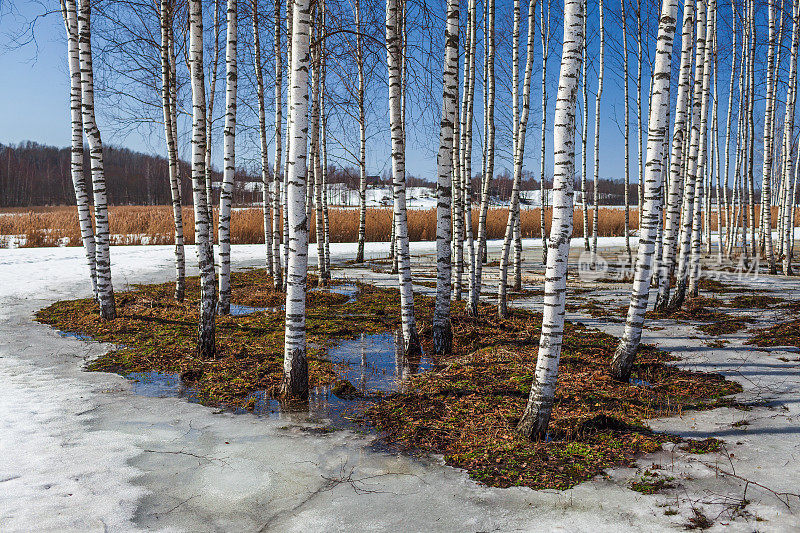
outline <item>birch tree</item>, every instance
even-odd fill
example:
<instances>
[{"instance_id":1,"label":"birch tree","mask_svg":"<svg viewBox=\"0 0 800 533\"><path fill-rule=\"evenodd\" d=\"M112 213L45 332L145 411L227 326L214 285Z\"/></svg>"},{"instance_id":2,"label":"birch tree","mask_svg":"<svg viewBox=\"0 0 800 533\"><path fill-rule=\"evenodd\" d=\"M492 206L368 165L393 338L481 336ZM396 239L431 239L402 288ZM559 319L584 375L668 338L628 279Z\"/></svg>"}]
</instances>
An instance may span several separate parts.
<instances>
[{"instance_id":1,"label":"birch tree","mask_svg":"<svg viewBox=\"0 0 800 533\"><path fill-rule=\"evenodd\" d=\"M629 76L628 69L629 63L628 50L627 23L626 4L627 0L621 0L621 8L623 32L623 61L624 99L624 200L625 209L624 222L625 245L629 263L631 262L632 254L630 243L630 206L629 191L630 187L629 140L630 135L629 100Z\"/></svg>"},{"instance_id":2,"label":"birch tree","mask_svg":"<svg viewBox=\"0 0 800 533\"><path fill-rule=\"evenodd\" d=\"M636 116L637 124L637 173L638 195L637 203L638 223L641 232L643 213L644 192L643 173L643 131L642 86L642 76L643 54L642 47L643 43L642 28L642 0L638 0L637 11L637 69L636 92L636 100L637 112ZM631 255L629 251L629 264L631 261Z\"/></svg>"},{"instance_id":3,"label":"birch tree","mask_svg":"<svg viewBox=\"0 0 800 533\"><path fill-rule=\"evenodd\" d=\"M292 0L292 17L290 79L289 139L287 173L288 187L285 187L287 200L286 211L289 232L288 267L285 272L286 286L286 303L284 365L284 375L281 391L287 397L304 399L308 397L308 364L306 354L306 296L308 253L308 220L305 204L307 173L307 142L309 97L308 92L308 74L310 63L310 38L311 8L309 0Z\"/></svg>"},{"instance_id":4,"label":"birch tree","mask_svg":"<svg viewBox=\"0 0 800 533\"><path fill-rule=\"evenodd\" d=\"M177 113L173 114L173 89L176 82L172 73L173 49L173 41L171 37L174 14L174 3L169 0L161 0L160 4L161 56L161 65L162 87L161 95L165 137L167 152L168 168L175 235L175 252L176 283L174 296L177 301L183 301L185 293L185 256L178 154L176 129Z\"/></svg>"},{"instance_id":5,"label":"birch tree","mask_svg":"<svg viewBox=\"0 0 800 533\"><path fill-rule=\"evenodd\" d=\"M684 187L682 203L683 218L678 246L679 248L678 267L676 274L676 290L669 303L669 307L676 308L681 306L685 297L686 281L691 250L692 226L695 201L700 201L695 196L698 156L700 148L700 118L703 96L703 77L706 42L706 7L703 0L698 0L696 7L695 72L694 77L693 104L688 154L686 168L686 181Z\"/></svg>"},{"instance_id":6,"label":"birch tree","mask_svg":"<svg viewBox=\"0 0 800 533\"><path fill-rule=\"evenodd\" d=\"M728 200L728 191L730 172L730 147L731 117L733 105L734 86L737 66L737 45L736 47L737 33L736 23L737 17L735 12L732 7L732 15L731 20L732 28L731 32L732 38L732 52L728 96L728 102L726 116L724 150L724 172L719 177L723 184L726 224L726 236L725 234L726 245L730 241L732 221ZM731 191L735 191L735 185Z\"/></svg>"},{"instance_id":7,"label":"birch tree","mask_svg":"<svg viewBox=\"0 0 800 533\"><path fill-rule=\"evenodd\" d=\"M361 6L360 0L355 0L353 6L356 29L356 59L358 71L358 85L357 94L359 125L359 223L356 262L361 264L364 260L364 254L366 227L366 189L367 185L366 168L366 122L365 89L364 56L362 37Z\"/></svg>"},{"instance_id":8,"label":"birch tree","mask_svg":"<svg viewBox=\"0 0 800 533\"><path fill-rule=\"evenodd\" d=\"M581 191L582 203L584 244L586 252L590 250L590 244L588 234L588 214L586 198L587 196L587 175L588 171L587 162L588 128L588 116L589 112L588 99L588 82L587 78L588 62L588 36L587 32L588 22L588 0L584 0L583 32L585 37L583 45L582 56L582 67L581 82L583 110L581 124L582 131L580 136L581 140ZM599 111L595 108L595 117Z\"/></svg>"},{"instance_id":9,"label":"birch tree","mask_svg":"<svg viewBox=\"0 0 800 533\"><path fill-rule=\"evenodd\" d=\"M797 62L798 44L800 40L798 33L798 17L800 13L800 1L793 0L792 11L792 36L784 126L784 163L782 171L783 175L784 203L782 228L784 244L783 271L784 275L791 275L792 239L793 222L791 214L794 210L792 183L792 179L795 173L791 151L794 134L795 115L797 95Z\"/></svg>"},{"instance_id":10,"label":"birch tree","mask_svg":"<svg viewBox=\"0 0 800 533\"><path fill-rule=\"evenodd\" d=\"M710 76L712 68L712 58L715 28L716 0L709 0L708 9L705 49L705 55L703 61L702 96L699 135L699 146L694 174L695 184L695 193L694 212L692 216L691 259L689 267L689 280L688 289L690 297L695 298L698 294L698 284L700 272L700 256L702 252L702 217L703 183L708 157L707 139L710 84ZM681 298L685 279L685 274L678 282L678 290L675 295Z\"/></svg>"},{"instance_id":11,"label":"birch tree","mask_svg":"<svg viewBox=\"0 0 800 533\"><path fill-rule=\"evenodd\" d=\"M76 201L82 242L90 274L90 278L93 295L98 300L96 262L96 248L94 232L92 224L89 196L86 189L83 164L84 160L83 126L82 109L82 90L77 6L74 0L61 0L61 7L68 39L68 65L70 77L71 152L70 170Z\"/></svg>"},{"instance_id":12,"label":"birch tree","mask_svg":"<svg viewBox=\"0 0 800 533\"><path fill-rule=\"evenodd\" d=\"M93 69L91 39L91 0L81 0L77 18L77 25L79 40L79 59L81 75L81 104L83 127L89 147L94 206L96 283L101 319L112 320L116 318L116 310L111 276L109 223L108 216L105 173L103 159L103 147L100 131L95 118Z\"/></svg>"},{"instance_id":13,"label":"birch tree","mask_svg":"<svg viewBox=\"0 0 800 533\"><path fill-rule=\"evenodd\" d=\"M198 354L201 359L213 358L216 354L215 345L215 330L216 284L211 229L212 222L209 215L206 185L206 117L205 84L203 66L203 33L202 0L189 0L189 58L192 98L192 179L195 225L195 236L200 272L200 312Z\"/></svg>"},{"instance_id":14,"label":"birch tree","mask_svg":"<svg viewBox=\"0 0 800 533\"><path fill-rule=\"evenodd\" d=\"M755 129L754 107L755 93L755 76L754 61L756 38L755 9L753 0L748 0L748 9L749 39L748 68L749 78L747 119L748 123L748 161L747 172L748 188L749 228L751 236L749 253L753 258L757 257L756 242L755 188L754 183L754 163Z\"/></svg>"},{"instance_id":15,"label":"birch tree","mask_svg":"<svg viewBox=\"0 0 800 533\"><path fill-rule=\"evenodd\" d=\"M273 180L274 184L272 202L272 254L273 265L272 269L275 290L283 288L283 273L280 249L282 229L281 224L281 175L282 153L282 130L283 126L282 111L283 73L281 42L281 26L279 22L281 18L281 0L275 0L274 33L275 81L275 116L274 120L275 146L273 174ZM260 73L260 61L258 67Z\"/></svg>"},{"instance_id":16,"label":"birch tree","mask_svg":"<svg viewBox=\"0 0 800 533\"><path fill-rule=\"evenodd\" d=\"M545 232L545 205L546 201L545 186L545 173L547 106L547 63L549 52L550 24L550 0L541 0L540 23L539 27L540 31L542 54L542 64L541 71L542 75L541 92L541 104L542 114L540 134L540 234L542 246L542 263L547 264L547 250ZM596 248L596 224L594 228L595 250ZM547 9L545 15L545 4L547 4Z\"/></svg>"},{"instance_id":17,"label":"birch tree","mask_svg":"<svg viewBox=\"0 0 800 533\"><path fill-rule=\"evenodd\" d=\"M312 70L311 93L312 91L311 132L310 146L311 154L311 171L313 175L313 189L307 189L307 200L314 196L315 224L317 251L318 277L318 285L322 287L326 286L323 209L322 200L322 173L320 136L321 114L321 74L322 62L321 45L324 32L321 13L314 18L312 31L315 38L311 53ZM319 3L321 12L324 3ZM309 205L307 202L307 214ZM308 186L312 184L310 180Z\"/></svg>"},{"instance_id":18,"label":"birch tree","mask_svg":"<svg viewBox=\"0 0 800 533\"><path fill-rule=\"evenodd\" d=\"M494 0L487 0L485 24L484 82L485 86L484 133L485 142L481 197L478 226L478 244L473 261L475 265L475 284L471 287L469 307L472 316L477 316L479 299L482 282L482 263L487 247L486 223L489 201L489 192L494 170L495 132L494 114L495 104L495 76L494 59L495 49L495 4Z\"/></svg>"},{"instance_id":19,"label":"birch tree","mask_svg":"<svg viewBox=\"0 0 800 533\"><path fill-rule=\"evenodd\" d=\"M273 221L271 200L269 192L272 187L269 174L269 166L268 143L266 129L266 117L265 90L263 76L257 0L252 1L252 21L254 66L256 77L256 94L258 106L258 128L260 144L262 191L262 204L265 247L265 257L268 273L273 279L275 283L279 283L280 271L276 274L273 259ZM276 105L276 126L275 130L276 138L276 153L280 158L281 130L281 107L277 100ZM275 96L279 98L282 91L278 91ZM276 79L280 80L279 72L276 72ZM276 59L280 62L280 53ZM280 270L280 262L278 261L278 270ZM276 32L278 40L280 32ZM279 188L274 192L278 194ZM279 9L280 4L276 3Z\"/></svg>"},{"instance_id":20,"label":"birch tree","mask_svg":"<svg viewBox=\"0 0 800 533\"><path fill-rule=\"evenodd\" d=\"M401 71L402 46L399 28L400 22L401 0L387 0L386 17L386 34L389 100L394 208L393 208L399 283L400 287L402 328L406 355L415 355L421 353L421 346L416 328L411 273L406 204L405 163L405 138L402 111L402 87L403 79Z\"/></svg>"},{"instance_id":21,"label":"birch tree","mask_svg":"<svg viewBox=\"0 0 800 533\"><path fill-rule=\"evenodd\" d=\"M286 22L287 34L286 54L287 60L287 75L288 79L287 88L287 110L286 133L286 155L284 164L283 185L284 197L283 206L284 210L283 223L283 285L285 291L288 283L287 280L289 264L289 251L290 247L289 238L289 222L288 215L289 195L288 191L289 183L289 164L292 136L290 132L292 126L291 122L292 118L292 98L293 92L291 75L292 60L294 5L294 0L286 0L287 8ZM278 49L275 54L280 53ZM308 80L306 76L306 85Z\"/></svg>"},{"instance_id":22,"label":"birch tree","mask_svg":"<svg viewBox=\"0 0 800 533\"><path fill-rule=\"evenodd\" d=\"M443 95L440 128L440 145L437 160L438 173L437 190L437 219L436 238L437 260L437 288L433 322L433 333L434 353L439 354L451 353L452 345L452 329L450 321L451 279L451 208L453 161L454 129L457 113L459 32L459 7L458 0L448 0L445 37L445 51L442 80L443 88Z\"/></svg>"},{"instance_id":23,"label":"birch tree","mask_svg":"<svg viewBox=\"0 0 800 533\"><path fill-rule=\"evenodd\" d=\"M599 154L600 138L600 109L603 86L605 43L604 24L604 0L598 0L599 10L599 30L600 38L598 84L598 89L596 94L595 103L594 144L594 164L593 199L594 203L593 222L592 264L596 264L597 244L597 228L599 224L599 206L598 202L599 194L599 174L600 158Z\"/></svg>"},{"instance_id":24,"label":"birch tree","mask_svg":"<svg viewBox=\"0 0 800 533\"><path fill-rule=\"evenodd\" d=\"M535 374L527 404L516 431L525 438L545 438L554 402L564 323L567 261L573 226L573 182L575 151L574 146L575 130L575 112L578 75L581 67L581 53L584 37L582 24L583 10L583 0L565 0L563 48L554 122L554 150L553 217L549 243L550 250L546 266L542 328Z\"/></svg>"},{"instance_id":25,"label":"birch tree","mask_svg":"<svg viewBox=\"0 0 800 533\"><path fill-rule=\"evenodd\" d=\"M628 381L636 352L640 343L644 316L648 304L652 263L659 222L662 216L662 198L661 189L664 173L665 139L669 130L668 115L670 99L671 66L672 46L676 22L677 0L667 0L662 3L662 8L659 24L656 53L652 76L652 90L650 104L645 171L645 201L642 212L643 225L641 229L630 302L624 333L612 359L612 374L617 380Z\"/></svg>"},{"instance_id":26,"label":"birch tree","mask_svg":"<svg viewBox=\"0 0 800 533\"><path fill-rule=\"evenodd\" d=\"M513 178L511 204L500 261L500 278L498 288L498 314L501 318L507 316L507 306L506 295L508 258L512 241L515 222L520 215L519 206L519 187L521 178L525 145L527 123L530 109L530 87L532 75L534 53L535 19L536 0L530 0L528 8L528 22L527 51L525 73L523 84L523 92L522 113L519 119L515 133L514 173Z\"/></svg>"},{"instance_id":27,"label":"birch tree","mask_svg":"<svg viewBox=\"0 0 800 533\"><path fill-rule=\"evenodd\" d=\"M214 213L213 209L212 162L212 138L214 118L214 106L216 99L216 87L218 78L220 49L219 43L221 30L221 26L219 22L219 6L220 0L213 0L213 32L214 36L213 47L213 54L211 64L211 80L206 101L208 107L205 120L206 128L205 176L205 183L208 215L212 245L213 250L213 225Z\"/></svg>"},{"instance_id":28,"label":"birch tree","mask_svg":"<svg viewBox=\"0 0 800 533\"><path fill-rule=\"evenodd\" d=\"M224 163L223 179L220 198L218 234L219 238L219 255L220 261L219 284L219 305L218 310L220 314L227 315L230 311L231 284L230 250L231 250L230 235L231 208L233 183L235 171L235 138L237 103L237 0L227 0L226 68L226 89L223 155ZM268 197L268 190L265 186L264 195ZM271 249L268 242L266 248ZM265 221L269 217L265 214Z\"/></svg>"},{"instance_id":29,"label":"birch tree","mask_svg":"<svg viewBox=\"0 0 800 533\"><path fill-rule=\"evenodd\" d=\"M766 95L766 109L764 125L763 145L762 180L761 203L762 223L761 234L766 244L765 252L768 262L770 275L776 273L775 257L773 252L772 229L770 211L771 186L773 158L773 137L774 131L773 127L774 111L776 105L775 98L776 85L775 80L775 52L776 38L775 17L776 19L774 1L769 1L768 6L768 37Z\"/></svg>"},{"instance_id":30,"label":"birch tree","mask_svg":"<svg viewBox=\"0 0 800 533\"><path fill-rule=\"evenodd\" d=\"M467 41L465 45L463 102L461 118L461 179L464 189L463 193L465 202L465 223L467 247L468 269L468 290L470 297L475 287L476 281L476 261L472 223L472 157L474 101L475 75L475 66L477 23L477 17L476 0L468 0L468 18Z\"/></svg>"}]
</instances>

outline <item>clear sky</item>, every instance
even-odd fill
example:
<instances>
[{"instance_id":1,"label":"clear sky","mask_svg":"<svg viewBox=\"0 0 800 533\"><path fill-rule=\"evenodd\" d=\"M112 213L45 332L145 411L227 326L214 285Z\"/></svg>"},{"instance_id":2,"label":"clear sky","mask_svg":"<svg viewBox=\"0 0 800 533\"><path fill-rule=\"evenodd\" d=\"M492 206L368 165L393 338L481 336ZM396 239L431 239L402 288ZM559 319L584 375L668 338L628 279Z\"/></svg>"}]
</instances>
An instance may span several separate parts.
<instances>
[{"instance_id":1,"label":"clear sky","mask_svg":"<svg viewBox=\"0 0 800 533\"><path fill-rule=\"evenodd\" d=\"M30 140L50 145L67 146L70 140L68 106L68 78L66 68L66 42L60 12L36 19L35 41L19 46L10 41L12 36L20 34L28 23L47 9L57 9L57 1L47 0L45 5L32 2L18 3L10 15L7 3L0 24L4 46L0 51L0 69L6 80L2 85L0 103L0 143L14 143ZM606 6L606 71L601 113L601 177L621 177L624 165L622 78L619 5ZM438 111L418 105L410 112L421 119L411 132L408 149L408 172L418 176L435 180ZM109 127L108 102L100 101L98 105L99 121L105 142L149 153L163 154L163 136L155 127L152 134ZM535 67L531 92L531 118L526 146L525 167L537 174L539 170L541 105L540 41L537 33ZM549 95L546 163L549 170L552 157L552 115L559 67L561 30L558 2L553 2L553 40L548 67L548 87ZM596 26L597 1L590 3L589 56L589 153L588 175L592 177L594 95L597 84L597 64L598 34ZM509 144L510 89L508 81L500 79L497 101L499 159L497 163L498 171L511 167ZM385 134L375 135L369 146L368 171L377 174L388 168L388 118L376 114L373 127L377 130L383 127ZM635 135L637 111L635 107L635 40L630 38L631 67L631 181L635 181L636 165ZM472 169L479 171L482 128L482 87L478 81L475 110L475 158ZM511 1L498 0L498 26L510 27ZM240 151L253 154L258 148L253 136L243 135L236 143ZM720 68L720 108L725 109L728 69L723 64ZM497 55L497 74L502 78L509 78L508 53ZM645 64L643 79L643 104L645 111L650 69ZM654 33L657 16L645 12L645 22ZM525 52L525 8L520 57L524 66ZM215 165L220 168L221 150L216 150ZM353 123L353 130L339 134L352 136L357 130ZM240 69L251 65L240 59ZM479 41L479 71L482 53ZM579 95L578 110L580 116L582 104ZM575 172L580 172L580 158ZM240 78L240 85L249 78ZM644 52L652 57L653 50Z\"/></svg>"}]
</instances>

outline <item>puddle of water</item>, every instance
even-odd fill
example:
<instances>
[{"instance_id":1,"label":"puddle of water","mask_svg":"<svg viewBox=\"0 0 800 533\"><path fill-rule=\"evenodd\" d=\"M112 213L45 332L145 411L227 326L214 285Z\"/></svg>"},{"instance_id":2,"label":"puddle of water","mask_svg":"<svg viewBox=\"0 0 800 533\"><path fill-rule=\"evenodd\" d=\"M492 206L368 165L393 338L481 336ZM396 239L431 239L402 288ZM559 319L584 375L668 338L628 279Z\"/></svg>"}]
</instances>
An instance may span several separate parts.
<instances>
[{"instance_id":1,"label":"puddle of water","mask_svg":"<svg viewBox=\"0 0 800 533\"><path fill-rule=\"evenodd\" d=\"M243 316L251 314L258 312L273 312L279 309L276 307L254 307L242 305L234 304L230 304L230 316Z\"/></svg>"},{"instance_id":2,"label":"puddle of water","mask_svg":"<svg viewBox=\"0 0 800 533\"><path fill-rule=\"evenodd\" d=\"M56 330L58 334L62 337L67 338L74 338L78 340L87 341L93 341L92 337L88 335L76 332L72 332L66 331Z\"/></svg>"},{"instance_id":3,"label":"puddle of water","mask_svg":"<svg viewBox=\"0 0 800 533\"><path fill-rule=\"evenodd\" d=\"M338 345L327 350L327 358L333 363L338 379L350 383L353 387L322 386L313 388L310 392L307 411L299 412L270 397L263 391L254 392L248 397L255 402L252 412L257 415L307 419L327 422L334 428L363 429L363 425L355 421L356 416L383 394L401 390L404 379L409 375L425 371L432 367L432 361L424 356L413 362L405 357L402 348L402 341L389 333L367 335L363 334L357 339L343 341Z\"/></svg>"},{"instance_id":4,"label":"puddle of water","mask_svg":"<svg viewBox=\"0 0 800 533\"><path fill-rule=\"evenodd\" d=\"M237 413L251 412L255 415L299 421L310 421L326 422L334 428L365 429L353 419L383 394L401 390L404 379L410 375L428 370L432 367L432 361L424 356L416 360L410 360L403 355L402 340L397 340L394 334L384 333L371 335L363 335L353 340L343 340L338 346L328 349L327 357L333 364L339 381L348 381L353 387L337 388L333 386L316 387L311 390L307 406L287 405L267 395L265 391L252 392L247 398L254 401L253 410L235 409ZM162 372L132 372L124 376L132 380L134 394L151 397L181 397L195 403L199 401L194 389L183 384L179 374Z\"/></svg>"},{"instance_id":5,"label":"puddle of water","mask_svg":"<svg viewBox=\"0 0 800 533\"><path fill-rule=\"evenodd\" d=\"M355 301L357 297L358 291L358 286L354 284L342 284L324 288L314 288L310 290L315 291L324 291L336 294L346 295L349 299L346 303L351 303Z\"/></svg>"},{"instance_id":6,"label":"puddle of water","mask_svg":"<svg viewBox=\"0 0 800 533\"><path fill-rule=\"evenodd\" d=\"M644 386L642 387L652 388L653 386L650 382L643 380L635 378L629 378L629 383L636 386Z\"/></svg>"},{"instance_id":7,"label":"puddle of water","mask_svg":"<svg viewBox=\"0 0 800 533\"><path fill-rule=\"evenodd\" d=\"M192 402L197 402L198 400L195 390L184 385L179 374L175 373L159 372L152 371L148 372L131 372L124 376L133 382L133 392L138 395L157 398L178 397L183 397Z\"/></svg>"},{"instance_id":8,"label":"puddle of water","mask_svg":"<svg viewBox=\"0 0 800 533\"><path fill-rule=\"evenodd\" d=\"M368 395L378 392L391 392L399 390L405 377L432 368L432 361L423 355L418 361L411 361L405 357L402 351L402 340L397 340L394 334L383 333L368 335L362 334L359 338L352 340L344 340L338 345L327 350L327 357L333 364L339 379L347 380L361 393Z\"/></svg>"}]
</instances>

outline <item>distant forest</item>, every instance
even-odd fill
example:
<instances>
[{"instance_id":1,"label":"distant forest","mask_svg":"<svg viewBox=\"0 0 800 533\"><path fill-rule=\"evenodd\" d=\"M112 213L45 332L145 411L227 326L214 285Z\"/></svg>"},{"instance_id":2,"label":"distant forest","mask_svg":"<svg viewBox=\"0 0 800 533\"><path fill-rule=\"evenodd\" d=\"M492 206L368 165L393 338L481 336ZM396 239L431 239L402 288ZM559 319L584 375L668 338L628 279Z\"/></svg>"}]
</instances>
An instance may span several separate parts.
<instances>
[{"instance_id":1,"label":"distant forest","mask_svg":"<svg viewBox=\"0 0 800 533\"><path fill-rule=\"evenodd\" d=\"M73 205L75 201L70 174L70 148L58 148L27 141L16 145L0 145L0 207L20 207L50 205ZM113 205L164 205L172 203L167 175L167 162L164 157L145 154L124 148L104 146L104 159L109 203ZM260 177L239 169L234 182L234 203L239 205L261 202ZM621 181L605 179L600 181L601 205L622 205L624 201L624 187ZM329 166L328 183L343 183L354 189L358 188L359 174L356 168ZM494 176L490 194L497 200L504 201L510 199L512 180L510 172L503 170ZM185 205L191 205L192 195L189 163L181 160L180 167L182 200ZM539 190L539 182L530 171L523 171L521 190ZM369 176L368 185L390 185L391 177L388 171L381 176ZM412 176L407 176L408 187L433 186L432 182ZM632 175L630 187L630 205L637 204L637 185ZM472 181L473 196L477 201L480 189L480 175L476 174ZM85 175L90 189L88 148L85 152ZM212 179L218 186L222 177L220 172L213 170ZM552 186L550 180L545 179L545 188ZM590 200L592 187L591 182L588 186ZM574 187L579 191L579 179Z\"/></svg>"}]
</instances>

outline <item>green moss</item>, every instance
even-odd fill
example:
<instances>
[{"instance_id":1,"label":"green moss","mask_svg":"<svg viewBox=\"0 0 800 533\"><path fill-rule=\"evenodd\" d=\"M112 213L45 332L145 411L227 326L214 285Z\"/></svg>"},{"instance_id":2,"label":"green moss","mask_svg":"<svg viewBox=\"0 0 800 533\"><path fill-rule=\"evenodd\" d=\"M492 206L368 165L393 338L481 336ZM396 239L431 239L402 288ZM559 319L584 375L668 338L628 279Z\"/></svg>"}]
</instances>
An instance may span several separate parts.
<instances>
[{"instance_id":1,"label":"green moss","mask_svg":"<svg viewBox=\"0 0 800 533\"><path fill-rule=\"evenodd\" d=\"M669 476L659 476L656 472L646 471L637 479L629 482L629 487L630 489L643 494L653 494L676 487L673 482L676 478Z\"/></svg>"},{"instance_id":2,"label":"green moss","mask_svg":"<svg viewBox=\"0 0 800 533\"><path fill-rule=\"evenodd\" d=\"M704 454L718 452L720 451L723 444L723 442L718 439L710 437L702 440L690 440L680 448L692 454Z\"/></svg>"}]
</instances>

